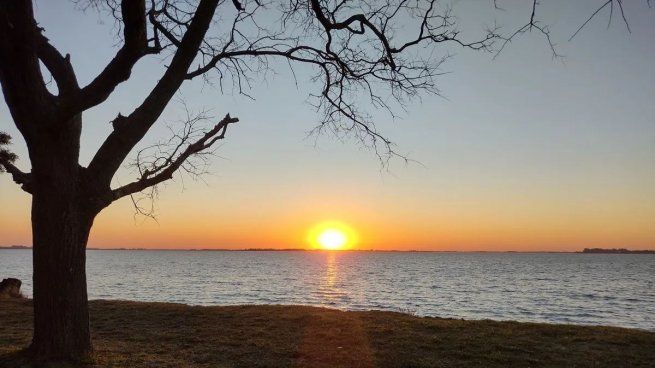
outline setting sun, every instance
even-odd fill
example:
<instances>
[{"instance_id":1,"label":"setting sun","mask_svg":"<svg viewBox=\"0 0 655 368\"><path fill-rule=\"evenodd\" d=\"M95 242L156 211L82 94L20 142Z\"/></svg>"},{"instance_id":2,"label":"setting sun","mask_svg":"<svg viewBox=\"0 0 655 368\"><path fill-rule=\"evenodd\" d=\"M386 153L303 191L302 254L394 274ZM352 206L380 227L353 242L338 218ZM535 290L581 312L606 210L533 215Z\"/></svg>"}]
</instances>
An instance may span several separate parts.
<instances>
[{"instance_id":1,"label":"setting sun","mask_svg":"<svg viewBox=\"0 0 655 368\"><path fill-rule=\"evenodd\" d=\"M309 231L308 240L314 249L339 250L352 248L356 241L357 237L354 230L348 226L340 222L332 221L326 221L315 226Z\"/></svg>"},{"instance_id":2,"label":"setting sun","mask_svg":"<svg viewBox=\"0 0 655 368\"><path fill-rule=\"evenodd\" d=\"M347 241L347 236L341 231L337 229L327 229L322 232L318 237L318 242L323 248L328 249L338 249L342 248Z\"/></svg>"}]
</instances>

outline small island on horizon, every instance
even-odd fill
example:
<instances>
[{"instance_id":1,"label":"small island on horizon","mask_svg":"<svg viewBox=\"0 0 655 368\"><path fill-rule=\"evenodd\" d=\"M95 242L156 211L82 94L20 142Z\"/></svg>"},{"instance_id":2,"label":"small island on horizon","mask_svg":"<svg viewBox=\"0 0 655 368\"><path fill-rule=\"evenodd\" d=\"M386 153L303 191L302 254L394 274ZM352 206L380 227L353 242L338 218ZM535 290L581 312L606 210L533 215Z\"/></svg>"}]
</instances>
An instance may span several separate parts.
<instances>
[{"instance_id":1,"label":"small island on horizon","mask_svg":"<svg viewBox=\"0 0 655 368\"><path fill-rule=\"evenodd\" d=\"M602 248L584 248L581 253L602 254L655 254L655 250L631 250L624 248L612 248L608 249Z\"/></svg>"}]
</instances>

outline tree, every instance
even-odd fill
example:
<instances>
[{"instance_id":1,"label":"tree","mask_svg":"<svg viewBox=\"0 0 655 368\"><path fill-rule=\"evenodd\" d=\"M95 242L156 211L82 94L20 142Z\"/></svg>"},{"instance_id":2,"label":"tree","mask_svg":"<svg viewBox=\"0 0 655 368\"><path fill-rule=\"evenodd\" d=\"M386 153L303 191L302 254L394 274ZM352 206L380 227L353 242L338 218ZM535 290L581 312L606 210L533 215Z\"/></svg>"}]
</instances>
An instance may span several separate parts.
<instances>
[{"instance_id":1,"label":"tree","mask_svg":"<svg viewBox=\"0 0 655 368\"><path fill-rule=\"evenodd\" d=\"M208 153L238 119L227 114L208 129L202 130L193 123L206 116L190 116L172 146L156 146L154 155L136 155L140 176L132 183L112 188L112 178L139 141L143 139L184 82L214 73L220 82L231 79L238 93L246 93L241 87L269 66L269 60L280 59L293 65L305 65L315 72L313 80L320 90L312 97L320 114L317 129L353 134L384 159L397 155L390 140L383 136L357 102L364 94L373 106L391 111L421 93L439 93L435 83L444 58L433 58L429 51L446 45L490 52L495 42L503 47L517 35L537 29L551 45L548 30L535 19L536 0L528 23L504 37L497 28L485 30L477 40L462 39L450 9L434 0L347 1L343 0L233 1L217 0L90 0L79 4L110 14L117 22L121 47L88 85L79 85L69 54L63 54L53 45L35 19L31 0L0 0L0 83L12 119L27 144L32 171L24 173L13 164L17 157L4 149L0 150L0 165L32 198L32 223L34 279L34 335L30 350L41 359L81 359L91 352L85 266L85 248L95 216L114 201L151 188L173 177L179 169L199 174L192 161ZM129 79L133 68L141 59L155 55L167 59L168 67L142 103L127 115L119 114L112 122L113 129L86 168L78 162L83 112L105 102L119 84ZM605 5L622 7L621 0L609 0ZM9 144L9 136L1 134L0 145ZM56 83L56 93L47 84L48 77ZM414 27L410 37L402 37L410 27Z\"/></svg>"}]
</instances>

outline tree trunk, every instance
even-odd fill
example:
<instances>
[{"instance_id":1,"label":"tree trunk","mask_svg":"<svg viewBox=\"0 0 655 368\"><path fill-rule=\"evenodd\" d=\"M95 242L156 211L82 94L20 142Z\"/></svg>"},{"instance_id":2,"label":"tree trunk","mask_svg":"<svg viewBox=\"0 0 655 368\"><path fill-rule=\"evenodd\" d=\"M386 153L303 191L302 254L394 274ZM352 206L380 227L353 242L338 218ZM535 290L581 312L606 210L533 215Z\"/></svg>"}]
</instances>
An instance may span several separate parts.
<instances>
[{"instance_id":1,"label":"tree trunk","mask_svg":"<svg viewBox=\"0 0 655 368\"><path fill-rule=\"evenodd\" d=\"M86 258L86 245L93 220L75 210L76 204L53 195L48 197L38 196L33 197L32 214L33 242L34 321L34 334L31 350L37 360L78 360L87 358L92 349L90 334L85 264Z\"/></svg>"},{"instance_id":2,"label":"tree trunk","mask_svg":"<svg viewBox=\"0 0 655 368\"><path fill-rule=\"evenodd\" d=\"M96 212L89 209L89 196L83 176L83 169L78 165L79 131L81 127L80 115L31 145L30 150L34 178L32 203L34 334L30 349L35 359L43 361L62 360L81 360L87 358L92 350L90 334L86 281L86 246L89 234Z\"/></svg>"}]
</instances>

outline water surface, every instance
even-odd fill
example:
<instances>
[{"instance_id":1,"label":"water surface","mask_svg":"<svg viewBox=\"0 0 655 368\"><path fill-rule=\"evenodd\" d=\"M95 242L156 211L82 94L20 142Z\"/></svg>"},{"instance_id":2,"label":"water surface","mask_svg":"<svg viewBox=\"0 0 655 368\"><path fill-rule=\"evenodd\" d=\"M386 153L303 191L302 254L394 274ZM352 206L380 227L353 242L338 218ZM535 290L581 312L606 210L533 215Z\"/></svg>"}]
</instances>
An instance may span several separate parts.
<instances>
[{"instance_id":1,"label":"water surface","mask_svg":"<svg viewBox=\"0 0 655 368\"><path fill-rule=\"evenodd\" d=\"M174 302L199 305L270 304L303 304L353 310L379 309L407 312L420 315L474 319L490 319L622 326L655 331L655 255L615 254L477 253L347 252L135 251L105 251L93 250L87 252L88 287L90 299L119 299ZM31 250L0 250L0 277L16 277L22 280L24 293L31 296Z\"/></svg>"}]
</instances>

